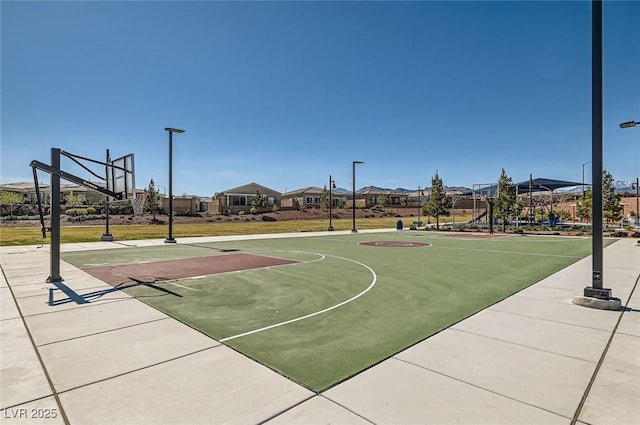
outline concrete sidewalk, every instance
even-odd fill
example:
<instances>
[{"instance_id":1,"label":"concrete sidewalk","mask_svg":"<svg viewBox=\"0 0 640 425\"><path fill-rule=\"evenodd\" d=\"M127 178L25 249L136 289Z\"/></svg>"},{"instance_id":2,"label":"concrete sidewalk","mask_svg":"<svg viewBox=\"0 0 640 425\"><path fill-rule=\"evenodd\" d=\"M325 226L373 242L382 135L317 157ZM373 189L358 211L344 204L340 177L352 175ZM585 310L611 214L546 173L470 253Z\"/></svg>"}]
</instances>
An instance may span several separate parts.
<instances>
[{"instance_id":1,"label":"concrete sidewalk","mask_svg":"<svg viewBox=\"0 0 640 425\"><path fill-rule=\"evenodd\" d=\"M0 419L3 424L188 424L489 424L640 424L640 294L634 290L640 275L640 248L633 239L622 239L605 249L605 283L627 308L623 311L593 310L570 303L592 281L590 256L321 394L315 394L212 339L113 288L62 261L63 283L92 302L79 305L44 281L50 272L48 247L0 247L1 350L0 355ZM162 240L115 243L107 242L63 245L65 251L162 244ZM185 238L181 244L221 238ZM237 237L241 238L282 237L288 235ZM319 235L296 233L302 237Z\"/></svg>"}]
</instances>

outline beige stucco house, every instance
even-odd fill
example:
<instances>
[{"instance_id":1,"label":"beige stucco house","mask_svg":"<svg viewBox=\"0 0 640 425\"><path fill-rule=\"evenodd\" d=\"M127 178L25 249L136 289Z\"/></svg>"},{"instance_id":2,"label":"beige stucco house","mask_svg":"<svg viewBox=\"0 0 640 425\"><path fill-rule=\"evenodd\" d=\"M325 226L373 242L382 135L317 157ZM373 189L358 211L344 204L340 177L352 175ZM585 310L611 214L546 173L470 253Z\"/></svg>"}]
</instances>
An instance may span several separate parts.
<instances>
[{"instance_id":1,"label":"beige stucco house","mask_svg":"<svg viewBox=\"0 0 640 425\"><path fill-rule=\"evenodd\" d=\"M311 186L283 193L282 196L282 208L289 208L298 209L303 208L320 208L322 205L322 194L325 189L318 187ZM337 208L342 207L346 204L347 196L343 193L336 193L334 190L331 195L332 207ZM329 201L329 196L327 191L327 206Z\"/></svg>"},{"instance_id":2,"label":"beige stucco house","mask_svg":"<svg viewBox=\"0 0 640 425\"><path fill-rule=\"evenodd\" d=\"M104 202L104 194L90 188L73 183L61 183L60 190L62 199L69 195L78 196L84 205L96 205ZM17 183L0 184L0 191L4 191L16 193L22 195L24 204L34 204L37 202L35 182L15 182ZM48 206L49 202L51 189L49 184L41 183L39 185L42 203ZM93 182L99 185L105 186L98 182Z\"/></svg>"},{"instance_id":3,"label":"beige stucco house","mask_svg":"<svg viewBox=\"0 0 640 425\"><path fill-rule=\"evenodd\" d=\"M387 206L390 207L408 206L408 193L396 192L392 190L382 189L374 187L367 187L360 190L356 194L356 208L369 208L373 206L378 205L381 197L384 196L387 198ZM351 196L348 196L346 204L347 209L351 207Z\"/></svg>"},{"instance_id":4,"label":"beige stucco house","mask_svg":"<svg viewBox=\"0 0 640 425\"><path fill-rule=\"evenodd\" d=\"M251 208L251 203L253 198L258 192L267 197L267 208L280 207L281 203L282 193L254 182L248 184L216 193L208 204L208 213L229 213L233 214L242 211L249 212Z\"/></svg>"}]
</instances>

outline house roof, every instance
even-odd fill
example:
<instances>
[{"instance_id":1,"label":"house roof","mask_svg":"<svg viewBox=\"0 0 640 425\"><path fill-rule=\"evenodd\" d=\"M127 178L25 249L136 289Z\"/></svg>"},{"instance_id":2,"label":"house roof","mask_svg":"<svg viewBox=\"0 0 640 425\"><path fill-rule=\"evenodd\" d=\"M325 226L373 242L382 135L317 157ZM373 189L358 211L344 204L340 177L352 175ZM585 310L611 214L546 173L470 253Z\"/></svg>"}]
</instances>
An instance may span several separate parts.
<instances>
[{"instance_id":1,"label":"house roof","mask_svg":"<svg viewBox=\"0 0 640 425\"><path fill-rule=\"evenodd\" d=\"M373 186L370 186L359 189L356 193L360 195L383 195L406 196L409 192L403 192L391 189L380 188Z\"/></svg>"},{"instance_id":2,"label":"house roof","mask_svg":"<svg viewBox=\"0 0 640 425\"><path fill-rule=\"evenodd\" d=\"M31 182L17 182L4 184L0 184L0 190L7 191L18 192L22 192L31 190L35 190L35 186L33 181ZM47 184L40 184L41 189L50 186Z\"/></svg>"},{"instance_id":3,"label":"house roof","mask_svg":"<svg viewBox=\"0 0 640 425\"><path fill-rule=\"evenodd\" d=\"M244 185L219 192L214 195L216 197L220 195L227 194L251 195L255 195L256 191L261 191L259 193L274 196L281 196L281 192L276 191L272 189L254 182L252 182Z\"/></svg>"},{"instance_id":4,"label":"house roof","mask_svg":"<svg viewBox=\"0 0 640 425\"><path fill-rule=\"evenodd\" d=\"M35 186L34 182L14 182L16 183L0 184L0 190L13 191L20 192L31 191L35 191ZM82 191L93 190L87 187L74 183L61 183L60 187L62 191ZM50 184L40 183L39 186L41 190L50 187ZM104 187L106 185L101 182L93 182L96 184Z\"/></svg>"},{"instance_id":5,"label":"house roof","mask_svg":"<svg viewBox=\"0 0 640 425\"><path fill-rule=\"evenodd\" d=\"M315 195L321 195L324 190L325 189L313 186L312 186L302 188L291 191L286 192L281 195L284 197L288 197L304 195L312 194Z\"/></svg>"}]
</instances>

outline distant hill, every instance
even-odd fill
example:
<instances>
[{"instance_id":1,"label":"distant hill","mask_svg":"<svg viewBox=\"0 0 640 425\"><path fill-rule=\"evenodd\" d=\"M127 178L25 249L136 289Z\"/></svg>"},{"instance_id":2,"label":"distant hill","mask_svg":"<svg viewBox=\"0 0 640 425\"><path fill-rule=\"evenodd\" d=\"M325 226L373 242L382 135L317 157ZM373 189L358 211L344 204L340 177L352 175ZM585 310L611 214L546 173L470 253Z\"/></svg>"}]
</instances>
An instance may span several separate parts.
<instances>
[{"instance_id":1,"label":"distant hill","mask_svg":"<svg viewBox=\"0 0 640 425\"><path fill-rule=\"evenodd\" d=\"M386 188L374 186L368 186L360 188L355 193L362 193L368 191L379 192L383 192L388 191L396 193L411 193L417 191L417 188L413 189L399 188ZM460 186L455 186L449 187L445 186L446 193L466 194L471 192L472 190L468 188ZM341 188L332 189L334 193L343 194L350 194L352 191L348 189ZM424 187L420 188L426 192L428 192L432 189L429 187Z\"/></svg>"}]
</instances>

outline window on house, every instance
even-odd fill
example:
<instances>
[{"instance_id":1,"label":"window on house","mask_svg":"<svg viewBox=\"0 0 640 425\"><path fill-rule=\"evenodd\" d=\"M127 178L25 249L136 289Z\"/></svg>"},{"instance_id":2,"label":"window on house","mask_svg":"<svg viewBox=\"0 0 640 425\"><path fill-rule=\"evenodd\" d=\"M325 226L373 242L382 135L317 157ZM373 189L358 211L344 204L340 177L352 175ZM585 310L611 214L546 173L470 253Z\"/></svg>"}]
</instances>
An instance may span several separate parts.
<instances>
[{"instance_id":1,"label":"window on house","mask_svg":"<svg viewBox=\"0 0 640 425\"><path fill-rule=\"evenodd\" d=\"M231 205L238 206L243 206L247 205L246 202L246 197L244 196L230 196Z\"/></svg>"}]
</instances>

